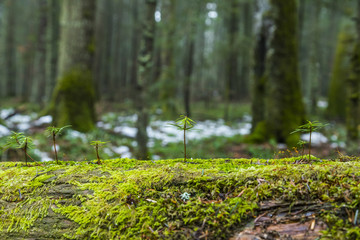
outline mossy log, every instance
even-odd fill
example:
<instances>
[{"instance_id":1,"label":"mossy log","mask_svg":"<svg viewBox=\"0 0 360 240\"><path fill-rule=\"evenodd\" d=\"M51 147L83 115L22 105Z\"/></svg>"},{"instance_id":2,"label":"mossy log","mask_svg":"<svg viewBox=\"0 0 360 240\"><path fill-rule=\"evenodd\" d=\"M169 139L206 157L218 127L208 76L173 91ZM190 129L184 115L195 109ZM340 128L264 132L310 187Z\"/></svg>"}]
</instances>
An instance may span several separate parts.
<instances>
[{"instance_id":1,"label":"mossy log","mask_svg":"<svg viewBox=\"0 0 360 240\"><path fill-rule=\"evenodd\" d=\"M312 202L320 206L317 212L311 204L315 221L321 221L328 228L322 234L323 239L356 239L360 234L359 222L355 217L359 207L360 179L360 162L358 158L344 159L340 161L314 160L310 163L299 164L301 157L296 158L268 160L254 159L197 159L184 163L183 159L151 161L143 161L128 159L118 159L106 160L100 165L89 162L63 162L57 166L54 162L41 164L35 163L28 167L21 163L0 163L0 239L163 239L227 239L238 236L243 226L250 222L262 222L259 216L270 209L264 207L276 201L276 206L271 205L271 210L287 207L292 208L292 216L296 215L302 220L300 212L303 205L305 212Z\"/></svg>"}]
</instances>

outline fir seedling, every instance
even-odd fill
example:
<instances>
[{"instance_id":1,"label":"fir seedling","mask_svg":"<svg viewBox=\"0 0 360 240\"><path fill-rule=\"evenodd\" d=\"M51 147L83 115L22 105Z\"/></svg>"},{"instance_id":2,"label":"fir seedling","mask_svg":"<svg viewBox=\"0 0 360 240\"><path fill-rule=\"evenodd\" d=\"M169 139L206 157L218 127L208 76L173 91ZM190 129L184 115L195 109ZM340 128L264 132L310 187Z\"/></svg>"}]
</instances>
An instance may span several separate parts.
<instances>
[{"instance_id":1,"label":"fir seedling","mask_svg":"<svg viewBox=\"0 0 360 240\"><path fill-rule=\"evenodd\" d=\"M103 147L107 142L97 141L93 141L92 140L91 145L94 146L96 152L97 158L97 164L100 165L101 163L100 157L99 154L99 148Z\"/></svg>"},{"instance_id":2,"label":"fir seedling","mask_svg":"<svg viewBox=\"0 0 360 240\"><path fill-rule=\"evenodd\" d=\"M305 150L305 145L307 142L308 141L299 140L297 144L298 144L298 146L302 149L301 156L303 158Z\"/></svg>"},{"instance_id":3,"label":"fir seedling","mask_svg":"<svg viewBox=\"0 0 360 240\"><path fill-rule=\"evenodd\" d=\"M186 162L186 156L187 158L186 149L186 131L192 129L195 125L197 123L188 117L184 115L181 115L175 122L174 124L170 124L172 125L178 128L178 129L183 131L183 135L184 151L184 162Z\"/></svg>"},{"instance_id":4,"label":"fir seedling","mask_svg":"<svg viewBox=\"0 0 360 240\"><path fill-rule=\"evenodd\" d=\"M51 126L46 129L46 133L48 134L48 137L52 137L53 144L55 156L56 163L58 164L58 159L56 145L56 136L61 134L64 129L69 127L72 125L69 125L59 128L52 126Z\"/></svg>"},{"instance_id":5,"label":"fir seedling","mask_svg":"<svg viewBox=\"0 0 360 240\"><path fill-rule=\"evenodd\" d=\"M309 133L309 162L311 159L311 144L312 134L313 132L318 130L328 125L328 124L321 123L317 121L310 122L312 121L307 120L307 123L303 125L300 126L292 132L289 134L298 133Z\"/></svg>"},{"instance_id":6,"label":"fir seedling","mask_svg":"<svg viewBox=\"0 0 360 240\"><path fill-rule=\"evenodd\" d=\"M25 163L27 167L28 165L28 160L27 162L28 157L33 161L34 161L28 153L28 149L33 147L34 146L32 138L28 137L26 137L23 133L19 133L12 131L12 135L9 136L8 139L6 146L6 148L21 148L24 153L25 159Z\"/></svg>"}]
</instances>

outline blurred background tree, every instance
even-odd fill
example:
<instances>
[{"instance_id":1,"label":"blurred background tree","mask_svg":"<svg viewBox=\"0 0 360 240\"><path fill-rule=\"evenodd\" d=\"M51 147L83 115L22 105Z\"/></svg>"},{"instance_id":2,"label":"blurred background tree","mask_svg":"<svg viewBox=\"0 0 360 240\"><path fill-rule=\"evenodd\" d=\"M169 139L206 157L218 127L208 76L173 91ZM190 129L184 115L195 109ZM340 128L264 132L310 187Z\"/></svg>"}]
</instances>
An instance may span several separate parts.
<instances>
[{"instance_id":1,"label":"blurred background tree","mask_svg":"<svg viewBox=\"0 0 360 240\"><path fill-rule=\"evenodd\" d=\"M258 142L271 140L292 145L297 141L289 133L306 119L323 120L342 124L348 122L347 135L356 146L358 139L358 120L359 116L357 68L358 34L358 1L352 0L339 1L329 0L287 0L203 0L191 1L169 0L78 0L75 5L68 0L0 0L0 100L2 105L29 103L38 111L45 109L52 113L54 124L59 125L71 124L77 131L88 132L104 112L115 111L138 115L138 139L139 157L147 158L146 148L148 119L155 115L171 121L181 114L186 114L194 119L223 118L227 124L239 120L244 108L251 114L252 134L247 142ZM153 43L144 48L143 42L151 36ZM151 28L145 24L152 22Z\"/></svg>"}]
</instances>

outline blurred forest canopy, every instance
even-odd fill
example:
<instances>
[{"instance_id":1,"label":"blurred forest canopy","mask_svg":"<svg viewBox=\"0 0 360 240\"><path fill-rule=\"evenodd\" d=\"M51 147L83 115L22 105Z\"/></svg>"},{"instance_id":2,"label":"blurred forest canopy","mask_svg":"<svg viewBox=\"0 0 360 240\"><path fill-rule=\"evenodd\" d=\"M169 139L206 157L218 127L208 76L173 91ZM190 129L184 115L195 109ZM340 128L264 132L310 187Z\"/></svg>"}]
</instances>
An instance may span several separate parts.
<instances>
[{"instance_id":1,"label":"blurred forest canopy","mask_svg":"<svg viewBox=\"0 0 360 240\"><path fill-rule=\"evenodd\" d=\"M259 141L274 137L279 141L294 144L295 139L289 139L288 133L302 123L309 115L318 114L316 106L328 104L326 115L330 120L348 121L348 134L354 142L358 140L360 67L359 20L358 0L204 0L188 1L176 0L0 0L0 95L1 99L15 98L21 101L35 103L48 108L58 125L71 124L80 131L91 129L95 123L94 101L132 103L138 114L138 142L146 142L146 133L142 133L148 123L148 116L153 110L161 108L163 113L172 118L182 112L190 116L192 103L203 102L205 108L211 108L212 104L221 103L225 106L222 116L226 121L231 114L230 103L251 101L253 114L253 141ZM141 150L146 155L146 147Z\"/></svg>"}]
</instances>

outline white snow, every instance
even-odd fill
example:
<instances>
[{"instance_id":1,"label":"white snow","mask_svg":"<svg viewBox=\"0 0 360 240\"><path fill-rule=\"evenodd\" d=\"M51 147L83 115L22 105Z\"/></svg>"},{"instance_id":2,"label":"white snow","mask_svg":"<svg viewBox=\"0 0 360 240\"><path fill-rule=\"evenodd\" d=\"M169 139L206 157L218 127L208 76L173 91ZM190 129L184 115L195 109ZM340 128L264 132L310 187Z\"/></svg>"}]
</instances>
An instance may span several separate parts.
<instances>
[{"instance_id":1,"label":"white snow","mask_svg":"<svg viewBox=\"0 0 360 240\"><path fill-rule=\"evenodd\" d=\"M2 125L0 125L0 137L6 136L11 134L11 131L9 129Z\"/></svg>"},{"instance_id":2,"label":"white snow","mask_svg":"<svg viewBox=\"0 0 360 240\"><path fill-rule=\"evenodd\" d=\"M28 115L17 114L13 116L9 119L10 122L15 123L27 123L31 121L31 117Z\"/></svg>"},{"instance_id":3,"label":"white snow","mask_svg":"<svg viewBox=\"0 0 360 240\"><path fill-rule=\"evenodd\" d=\"M328 139L322 134L318 132L313 132L311 136L311 141L312 145L317 146L321 145L321 144L329 142L328 141ZM310 134L308 133L306 134L302 134L301 137L302 140L307 141L309 142L310 136Z\"/></svg>"},{"instance_id":4,"label":"white snow","mask_svg":"<svg viewBox=\"0 0 360 240\"><path fill-rule=\"evenodd\" d=\"M137 131L137 129L133 127L125 126L118 126L114 128L114 132L123 134L123 135L133 138L135 138Z\"/></svg>"},{"instance_id":5,"label":"white snow","mask_svg":"<svg viewBox=\"0 0 360 240\"><path fill-rule=\"evenodd\" d=\"M52 116L48 115L44 116L43 116L38 119L35 122L34 120L34 125L36 126L40 126L44 124L50 124L52 121Z\"/></svg>"},{"instance_id":6,"label":"white snow","mask_svg":"<svg viewBox=\"0 0 360 240\"><path fill-rule=\"evenodd\" d=\"M17 127L16 128L21 131L25 131L29 129L31 125L27 122L25 122L17 124Z\"/></svg>"},{"instance_id":7,"label":"white snow","mask_svg":"<svg viewBox=\"0 0 360 240\"><path fill-rule=\"evenodd\" d=\"M250 133L252 123L246 122L252 119L246 115L245 120L247 121L238 123L232 127L225 125L225 121L222 119L215 121L211 120L201 121L197 122L194 128L186 132L186 140L198 140L215 136L231 137L235 135L246 135ZM147 133L149 137L148 147L154 147L154 140L160 140L163 146L169 143L179 142L183 141L183 132L174 126L172 127L173 121L166 121L156 120L151 122L147 129ZM117 118L119 125L114 128L114 132L122 134L131 138L135 138L137 133L137 128L133 127L133 126L137 119L136 115L131 115L129 116L121 116ZM109 127L108 123L102 121L97 123L98 127L105 129ZM131 145L136 146L136 142Z\"/></svg>"},{"instance_id":8,"label":"white snow","mask_svg":"<svg viewBox=\"0 0 360 240\"><path fill-rule=\"evenodd\" d=\"M53 159L48 156L48 153L40 151L39 149L34 149L34 153L40 157L42 162L54 161L53 160Z\"/></svg>"},{"instance_id":9,"label":"white snow","mask_svg":"<svg viewBox=\"0 0 360 240\"><path fill-rule=\"evenodd\" d=\"M9 115L14 113L16 111L13 109L2 109L0 112L0 116L3 120L4 119L9 116Z\"/></svg>"},{"instance_id":10,"label":"white snow","mask_svg":"<svg viewBox=\"0 0 360 240\"><path fill-rule=\"evenodd\" d=\"M327 108L328 106L328 102L323 100L319 100L317 103L317 107L322 108Z\"/></svg>"},{"instance_id":11,"label":"white snow","mask_svg":"<svg viewBox=\"0 0 360 240\"><path fill-rule=\"evenodd\" d=\"M108 130L112 128L111 124L109 123L105 123L101 121L100 121L96 123L97 127L102 128L106 130Z\"/></svg>"},{"instance_id":12,"label":"white snow","mask_svg":"<svg viewBox=\"0 0 360 240\"><path fill-rule=\"evenodd\" d=\"M71 138L78 138L82 140L84 142L86 142L87 141L86 134L80 132L75 130L70 129L67 133L68 133Z\"/></svg>"}]
</instances>

